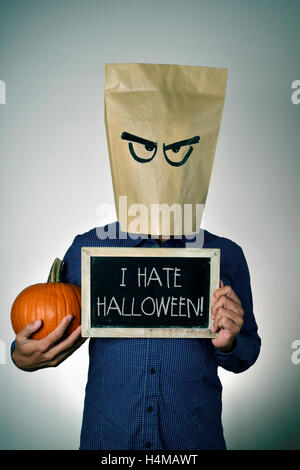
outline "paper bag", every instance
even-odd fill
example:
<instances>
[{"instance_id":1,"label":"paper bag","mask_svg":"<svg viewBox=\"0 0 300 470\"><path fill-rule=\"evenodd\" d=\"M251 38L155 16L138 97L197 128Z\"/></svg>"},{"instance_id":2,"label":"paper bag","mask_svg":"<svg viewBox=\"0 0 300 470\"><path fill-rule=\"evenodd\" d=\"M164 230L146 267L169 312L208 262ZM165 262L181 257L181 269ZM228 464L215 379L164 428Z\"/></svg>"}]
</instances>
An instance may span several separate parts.
<instances>
[{"instance_id":1,"label":"paper bag","mask_svg":"<svg viewBox=\"0 0 300 470\"><path fill-rule=\"evenodd\" d=\"M158 235L188 235L198 233L209 186L225 98L227 70L211 67L133 63L116 63L105 65L105 123L116 210L121 230L125 232Z\"/></svg>"}]
</instances>

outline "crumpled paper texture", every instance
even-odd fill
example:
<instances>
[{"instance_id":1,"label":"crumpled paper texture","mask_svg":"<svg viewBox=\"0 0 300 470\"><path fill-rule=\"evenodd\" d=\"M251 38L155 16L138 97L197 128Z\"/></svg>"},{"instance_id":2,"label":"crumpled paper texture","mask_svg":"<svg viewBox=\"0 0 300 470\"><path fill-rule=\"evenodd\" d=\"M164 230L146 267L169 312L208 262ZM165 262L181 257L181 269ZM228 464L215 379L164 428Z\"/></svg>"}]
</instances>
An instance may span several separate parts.
<instances>
[{"instance_id":1,"label":"crumpled paper texture","mask_svg":"<svg viewBox=\"0 0 300 470\"><path fill-rule=\"evenodd\" d=\"M138 233L147 233L153 235L177 235L198 233L209 186L226 94L227 69L210 67L158 64L128 63L105 64L105 123L116 210L121 230L125 232ZM164 225L164 216L159 210L163 204L173 209L177 216L172 218L167 229ZM155 144L155 148L123 137L132 135ZM188 140L200 136L199 142L176 147L171 144ZM185 163L180 165L188 151L190 153ZM185 205L191 205L184 216ZM178 216L181 211L182 215L181 220Z\"/></svg>"}]
</instances>

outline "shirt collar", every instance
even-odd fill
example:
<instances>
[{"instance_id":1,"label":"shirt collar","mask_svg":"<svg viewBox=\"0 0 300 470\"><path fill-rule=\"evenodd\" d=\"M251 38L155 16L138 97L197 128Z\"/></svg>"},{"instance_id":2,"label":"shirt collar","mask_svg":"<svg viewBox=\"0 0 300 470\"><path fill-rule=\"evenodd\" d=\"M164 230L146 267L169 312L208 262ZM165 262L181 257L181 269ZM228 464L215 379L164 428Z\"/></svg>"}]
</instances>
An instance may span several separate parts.
<instances>
[{"instance_id":1,"label":"shirt collar","mask_svg":"<svg viewBox=\"0 0 300 470\"><path fill-rule=\"evenodd\" d=\"M156 239L144 234L139 234L127 232L123 232L120 227L119 221L116 221L116 228L118 235L119 239L126 239L126 246L133 247L144 244L148 239L148 243L152 240L155 242ZM167 246L165 247L174 246L180 246L185 247L187 242L192 243L197 238L196 236L192 239L183 235L178 237L174 236L171 236L170 239L163 243L162 247Z\"/></svg>"}]
</instances>

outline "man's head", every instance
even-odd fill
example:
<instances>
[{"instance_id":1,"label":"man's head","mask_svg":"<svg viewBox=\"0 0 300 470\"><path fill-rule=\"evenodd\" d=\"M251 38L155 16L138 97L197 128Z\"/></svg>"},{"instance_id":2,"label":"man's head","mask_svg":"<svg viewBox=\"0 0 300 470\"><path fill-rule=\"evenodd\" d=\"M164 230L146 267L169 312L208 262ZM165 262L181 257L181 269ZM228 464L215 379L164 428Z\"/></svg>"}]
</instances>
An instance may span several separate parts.
<instances>
[{"instance_id":1,"label":"man's head","mask_svg":"<svg viewBox=\"0 0 300 470\"><path fill-rule=\"evenodd\" d=\"M208 190L225 97L227 70L221 69L192 66L149 64L106 64L105 117L107 137L115 200L118 218L122 231L157 235L168 234L174 235L197 233L200 227L201 218Z\"/></svg>"}]
</instances>

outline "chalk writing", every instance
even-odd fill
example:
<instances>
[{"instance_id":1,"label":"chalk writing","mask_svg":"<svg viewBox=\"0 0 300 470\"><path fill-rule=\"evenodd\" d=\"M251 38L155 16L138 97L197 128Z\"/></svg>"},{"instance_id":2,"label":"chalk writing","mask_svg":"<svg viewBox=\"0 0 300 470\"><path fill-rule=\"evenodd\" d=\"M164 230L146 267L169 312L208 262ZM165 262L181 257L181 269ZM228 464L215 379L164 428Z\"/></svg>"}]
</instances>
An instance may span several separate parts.
<instances>
[{"instance_id":1,"label":"chalk writing","mask_svg":"<svg viewBox=\"0 0 300 470\"><path fill-rule=\"evenodd\" d=\"M196 326L207 327L209 319L210 265L210 258L173 258L153 257L149 258L125 257L120 258L112 257L108 259L96 257L91 263L94 282L91 287L91 301L92 327L118 326L137 327L145 326L160 327L171 325L186 327Z\"/></svg>"}]
</instances>

